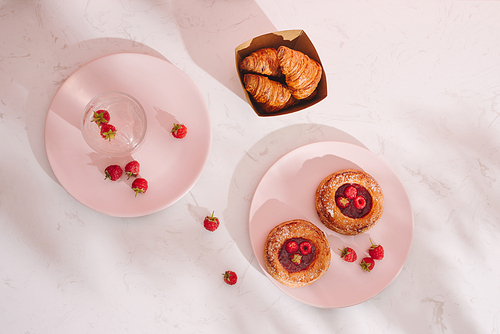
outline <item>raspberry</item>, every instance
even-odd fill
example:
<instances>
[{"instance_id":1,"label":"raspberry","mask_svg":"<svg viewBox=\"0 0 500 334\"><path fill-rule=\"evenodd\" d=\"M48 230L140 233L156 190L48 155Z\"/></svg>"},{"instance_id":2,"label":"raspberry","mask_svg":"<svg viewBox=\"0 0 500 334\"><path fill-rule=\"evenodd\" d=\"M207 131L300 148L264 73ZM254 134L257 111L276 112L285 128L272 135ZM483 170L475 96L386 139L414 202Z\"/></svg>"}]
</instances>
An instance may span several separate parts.
<instances>
[{"instance_id":1,"label":"raspberry","mask_svg":"<svg viewBox=\"0 0 500 334\"><path fill-rule=\"evenodd\" d=\"M345 247L343 250L339 249L341 252L341 257L344 261L349 262L353 262L357 260L357 255L355 251L351 248L349 247Z\"/></svg>"},{"instance_id":2,"label":"raspberry","mask_svg":"<svg viewBox=\"0 0 500 334\"><path fill-rule=\"evenodd\" d=\"M346 208L350 203L350 202L347 198L340 196L338 196L336 202L338 207L344 209L342 208Z\"/></svg>"},{"instance_id":3,"label":"raspberry","mask_svg":"<svg viewBox=\"0 0 500 334\"><path fill-rule=\"evenodd\" d=\"M224 282L230 285L232 285L236 284L237 280L237 275L235 272L231 271L226 271L223 273L224 281Z\"/></svg>"},{"instance_id":4,"label":"raspberry","mask_svg":"<svg viewBox=\"0 0 500 334\"><path fill-rule=\"evenodd\" d=\"M360 210L363 209L366 205L366 199L361 196L357 196L354 200L354 204L356 208Z\"/></svg>"},{"instance_id":5,"label":"raspberry","mask_svg":"<svg viewBox=\"0 0 500 334\"><path fill-rule=\"evenodd\" d=\"M344 194L348 199L352 199L356 198L357 194L357 189L353 186L349 185L351 186L346 187L345 191L344 189Z\"/></svg>"},{"instance_id":6,"label":"raspberry","mask_svg":"<svg viewBox=\"0 0 500 334\"><path fill-rule=\"evenodd\" d=\"M299 246L300 251L302 254L303 255L307 255L311 253L312 251L312 246L310 242L306 241L303 241Z\"/></svg>"},{"instance_id":7,"label":"raspberry","mask_svg":"<svg viewBox=\"0 0 500 334\"><path fill-rule=\"evenodd\" d=\"M295 265L299 265L301 263L302 259L302 255L301 255L297 253L295 254L291 257L291 263L292 261Z\"/></svg>"},{"instance_id":8,"label":"raspberry","mask_svg":"<svg viewBox=\"0 0 500 334\"><path fill-rule=\"evenodd\" d=\"M291 254L294 254L299 248L299 247L296 241L289 241L286 245L286 251Z\"/></svg>"},{"instance_id":9,"label":"raspberry","mask_svg":"<svg viewBox=\"0 0 500 334\"><path fill-rule=\"evenodd\" d=\"M364 257L366 258L363 258L360 264L360 265L364 271L370 272L373 269L375 265L375 261L373 259L369 257Z\"/></svg>"},{"instance_id":10,"label":"raspberry","mask_svg":"<svg viewBox=\"0 0 500 334\"><path fill-rule=\"evenodd\" d=\"M370 238L371 245L372 245L369 250L369 255L375 260L382 260L384 257L384 250L382 246L380 245L375 245Z\"/></svg>"},{"instance_id":11,"label":"raspberry","mask_svg":"<svg viewBox=\"0 0 500 334\"><path fill-rule=\"evenodd\" d=\"M122 168L118 165L111 165L105 168L105 180L108 179L112 180L110 181L115 181L119 179L121 176L123 172Z\"/></svg>"}]
</instances>

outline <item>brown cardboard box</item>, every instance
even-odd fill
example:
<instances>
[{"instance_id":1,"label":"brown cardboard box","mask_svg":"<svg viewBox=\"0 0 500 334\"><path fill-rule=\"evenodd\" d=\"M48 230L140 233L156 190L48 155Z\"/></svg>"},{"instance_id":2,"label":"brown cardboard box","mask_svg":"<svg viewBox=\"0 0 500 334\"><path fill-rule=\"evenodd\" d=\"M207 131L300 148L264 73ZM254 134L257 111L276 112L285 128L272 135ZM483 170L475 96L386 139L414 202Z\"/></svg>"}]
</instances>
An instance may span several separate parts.
<instances>
[{"instance_id":1,"label":"brown cardboard box","mask_svg":"<svg viewBox=\"0 0 500 334\"><path fill-rule=\"evenodd\" d=\"M239 70L240 61L256 50L267 47L272 47L277 49L279 46L283 45L295 50L300 51L316 61L322 66L319 56L314 46L306 34L303 30L289 30L265 34L254 38L240 45L235 49L236 67L243 90L248 101L258 116L274 116L292 113L302 110L315 104L327 97L327 84L325 71L323 70L322 77L318 85L316 96L311 99L302 101L298 104L271 114L264 113L252 99L244 87L243 78L243 74Z\"/></svg>"}]
</instances>

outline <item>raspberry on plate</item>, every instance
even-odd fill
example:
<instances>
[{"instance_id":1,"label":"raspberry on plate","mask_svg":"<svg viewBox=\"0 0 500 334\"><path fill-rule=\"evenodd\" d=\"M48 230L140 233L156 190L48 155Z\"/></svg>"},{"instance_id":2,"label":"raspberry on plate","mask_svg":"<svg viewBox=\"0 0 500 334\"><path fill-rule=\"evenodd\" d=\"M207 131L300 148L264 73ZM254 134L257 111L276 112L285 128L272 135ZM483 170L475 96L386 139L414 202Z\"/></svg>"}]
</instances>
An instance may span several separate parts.
<instances>
[{"instance_id":1,"label":"raspberry on plate","mask_svg":"<svg viewBox=\"0 0 500 334\"><path fill-rule=\"evenodd\" d=\"M312 246L310 242L306 241L302 241L304 242L300 243L299 248L302 255L306 255L310 254L312 250Z\"/></svg>"},{"instance_id":2,"label":"raspberry on plate","mask_svg":"<svg viewBox=\"0 0 500 334\"><path fill-rule=\"evenodd\" d=\"M289 241L286 245L286 251L291 254L294 254L299 248L299 244L298 246L297 242L292 240L293 241Z\"/></svg>"},{"instance_id":3,"label":"raspberry on plate","mask_svg":"<svg viewBox=\"0 0 500 334\"><path fill-rule=\"evenodd\" d=\"M357 255L355 251L351 248L349 247L345 247L343 250L339 249L341 252L341 257L344 261L349 262L353 262L357 260Z\"/></svg>"},{"instance_id":4,"label":"raspberry on plate","mask_svg":"<svg viewBox=\"0 0 500 334\"><path fill-rule=\"evenodd\" d=\"M128 176L127 180L128 179L130 179L130 177L137 177L139 173L140 166L139 162L138 162L134 160L126 164L125 168L125 172Z\"/></svg>"},{"instance_id":5,"label":"raspberry on plate","mask_svg":"<svg viewBox=\"0 0 500 334\"><path fill-rule=\"evenodd\" d=\"M356 198L357 194L357 190L353 185L349 186L344 190L344 194L348 199L352 199Z\"/></svg>"},{"instance_id":6,"label":"raspberry on plate","mask_svg":"<svg viewBox=\"0 0 500 334\"><path fill-rule=\"evenodd\" d=\"M144 193L147 191L148 187L148 183L146 179L142 178L136 178L132 184L132 190L134 190L136 194L135 195L136 197L138 193Z\"/></svg>"},{"instance_id":7,"label":"raspberry on plate","mask_svg":"<svg viewBox=\"0 0 500 334\"><path fill-rule=\"evenodd\" d=\"M354 200L354 207L355 205L356 209L361 210L366 206L366 202L367 203L365 198L361 196L357 196Z\"/></svg>"},{"instance_id":8,"label":"raspberry on plate","mask_svg":"<svg viewBox=\"0 0 500 334\"><path fill-rule=\"evenodd\" d=\"M112 180L110 181L115 181L119 179L121 176L123 172L122 168L118 165L111 165L105 168L105 180L108 179Z\"/></svg>"},{"instance_id":9,"label":"raspberry on plate","mask_svg":"<svg viewBox=\"0 0 500 334\"><path fill-rule=\"evenodd\" d=\"M176 138L181 139L185 137L187 133L187 128L185 125L175 123L171 131L172 135Z\"/></svg>"},{"instance_id":10,"label":"raspberry on plate","mask_svg":"<svg viewBox=\"0 0 500 334\"><path fill-rule=\"evenodd\" d=\"M363 258L360 264L360 265L362 269L368 272L371 272L373 269L375 265L375 261L372 258L368 257L364 257L366 258Z\"/></svg>"},{"instance_id":11,"label":"raspberry on plate","mask_svg":"<svg viewBox=\"0 0 500 334\"><path fill-rule=\"evenodd\" d=\"M369 250L369 255L375 260L382 260L384 257L384 250L382 246L380 245L375 245L370 238L371 245L372 245Z\"/></svg>"}]
</instances>

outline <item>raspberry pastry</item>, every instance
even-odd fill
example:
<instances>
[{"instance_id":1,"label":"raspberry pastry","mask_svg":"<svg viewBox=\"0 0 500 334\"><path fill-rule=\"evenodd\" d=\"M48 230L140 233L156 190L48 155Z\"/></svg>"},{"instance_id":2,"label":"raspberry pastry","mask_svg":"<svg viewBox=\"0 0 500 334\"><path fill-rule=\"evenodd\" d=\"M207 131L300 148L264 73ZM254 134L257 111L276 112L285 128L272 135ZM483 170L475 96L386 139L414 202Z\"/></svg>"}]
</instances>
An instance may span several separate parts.
<instances>
[{"instance_id":1,"label":"raspberry pastry","mask_svg":"<svg viewBox=\"0 0 500 334\"><path fill-rule=\"evenodd\" d=\"M268 272L272 277L285 286L294 287L300 287L308 285L314 282L322 276L327 270L330 264L331 256L329 243L324 233L317 227L313 224L307 221L298 219L281 223L270 231L265 244L264 257Z\"/></svg>"},{"instance_id":2,"label":"raspberry pastry","mask_svg":"<svg viewBox=\"0 0 500 334\"><path fill-rule=\"evenodd\" d=\"M322 223L330 229L338 233L346 235L355 235L365 232L374 226L378 221L383 213L384 203L384 199L381 188L375 179L365 172L351 169L346 169L334 173L326 177L319 185L316 192L315 202L318 215Z\"/></svg>"}]
</instances>

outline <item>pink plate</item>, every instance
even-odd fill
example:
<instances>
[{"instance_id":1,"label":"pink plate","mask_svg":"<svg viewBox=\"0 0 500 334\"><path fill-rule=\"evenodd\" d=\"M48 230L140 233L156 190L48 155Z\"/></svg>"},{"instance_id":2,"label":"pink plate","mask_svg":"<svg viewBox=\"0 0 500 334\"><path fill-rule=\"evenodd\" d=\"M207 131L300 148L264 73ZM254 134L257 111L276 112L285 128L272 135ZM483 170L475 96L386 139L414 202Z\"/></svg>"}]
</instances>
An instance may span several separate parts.
<instances>
[{"instance_id":1,"label":"pink plate","mask_svg":"<svg viewBox=\"0 0 500 334\"><path fill-rule=\"evenodd\" d=\"M211 145L211 124L208 108L199 90L185 74L167 61L149 55L128 53L122 53L107 56L97 59L80 68L67 79L57 92L48 111L45 126L45 143L48 160L55 175L65 190L82 204L94 210L111 216L124 217L135 217L154 213L173 204L188 192L198 179L206 165ZM113 158L95 153L85 142L80 129L80 122L85 105L95 96L106 91L120 91L130 94L141 103L147 114L147 131L146 140L140 150L131 156L122 158ZM146 193L134 197L135 193L131 188L132 179L128 180L124 176L117 181L104 180L104 169L111 164L117 164L123 166L133 158L141 163L140 176L148 180L149 188ZM170 131L174 123L184 123L188 129L188 135L182 139L173 138Z\"/></svg>"},{"instance_id":2,"label":"pink plate","mask_svg":"<svg viewBox=\"0 0 500 334\"><path fill-rule=\"evenodd\" d=\"M254 253L265 273L274 284L285 293L299 301L313 306L327 308L338 308L350 306L366 301L381 292L397 277L405 262L410 249L413 233L413 214L408 196L399 178L382 159L364 148L350 144L339 142L317 142L297 148L279 159L266 173L257 187L251 205L249 217L249 232ZM336 171L345 168L351 168L363 170L373 176L381 185L385 201L384 213L377 225L365 233L354 236L344 236L330 230L321 223L316 213L314 200L317 187L323 178ZM329 241L332 253L330 266L325 275L309 286L297 288L289 288L276 281L268 274L264 260L264 244L270 230L281 222L297 218L310 221L324 231ZM369 273L362 270L359 264L362 258L367 256L371 238L376 243L381 244L385 250L385 257L381 261L377 261L373 270ZM350 247L357 252L358 260L352 264L341 260L339 248Z\"/></svg>"}]
</instances>

